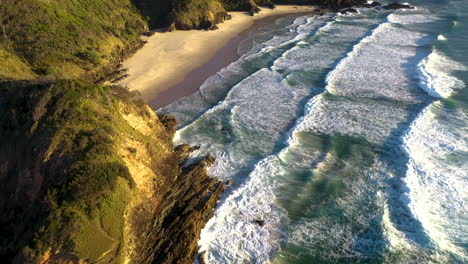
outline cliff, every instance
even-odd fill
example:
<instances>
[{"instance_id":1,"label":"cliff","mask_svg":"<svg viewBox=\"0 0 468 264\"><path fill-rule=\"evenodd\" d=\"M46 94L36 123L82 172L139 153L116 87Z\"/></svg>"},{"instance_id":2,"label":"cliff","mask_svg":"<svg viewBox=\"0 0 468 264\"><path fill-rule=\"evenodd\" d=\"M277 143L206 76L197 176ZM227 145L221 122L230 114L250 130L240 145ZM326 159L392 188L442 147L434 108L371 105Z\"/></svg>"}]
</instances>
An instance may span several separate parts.
<instances>
[{"instance_id":1,"label":"cliff","mask_svg":"<svg viewBox=\"0 0 468 264\"><path fill-rule=\"evenodd\" d=\"M231 11L246 11L253 15L259 11L259 6L264 6L274 8L274 4L299 5L315 5L336 10L353 6L362 5L368 2L365 0L164 0L160 1L140 0L134 0L135 5L139 8L144 16L148 18L152 27L162 27L170 25L170 30L177 29L181 30L196 29L216 29L215 25L222 22L226 19L230 18L226 12Z\"/></svg>"},{"instance_id":2,"label":"cliff","mask_svg":"<svg viewBox=\"0 0 468 264\"><path fill-rule=\"evenodd\" d=\"M0 142L0 187L1 235L0 253L4 264L11 260L15 263L76 263L80 260L92 263L188 263L196 252L196 243L201 229L211 216L218 197L223 189L222 183L206 176L206 169L214 160L209 157L187 167L181 167L191 148L187 146L173 147L172 142L174 120L168 117L158 118L152 110L124 88L88 85L78 81L69 80L50 83L3 83L0 93L0 115L2 135Z\"/></svg>"}]
</instances>

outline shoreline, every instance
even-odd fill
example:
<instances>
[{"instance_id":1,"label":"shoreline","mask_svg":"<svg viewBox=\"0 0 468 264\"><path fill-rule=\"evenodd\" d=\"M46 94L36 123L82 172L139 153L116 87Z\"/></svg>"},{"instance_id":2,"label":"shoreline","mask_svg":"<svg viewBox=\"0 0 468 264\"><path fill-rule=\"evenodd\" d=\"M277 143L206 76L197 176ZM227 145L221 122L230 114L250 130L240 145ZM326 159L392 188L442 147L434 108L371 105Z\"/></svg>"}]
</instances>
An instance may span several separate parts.
<instances>
[{"instance_id":1,"label":"shoreline","mask_svg":"<svg viewBox=\"0 0 468 264\"><path fill-rule=\"evenodd\" d=\"M158 32L152 36L144 38L148 43L123 63L123 67L129 76L117 84L126 86L131 90L138 90L143 100L147 102L151 108L155 110L178 99L195 93L206 79L238 59L237 49L239 44L249 37L249 33L272 20L283 16L304 13L313 13L317 9L310 6L285 6L279 5L274 9L262 8L259 14L252 16L245 12L228 12L233 18L218 25L219 29L212 31L188 30L190 31ZM209 41L216 38L215 42Z\"/></svg>"}]
</instances>

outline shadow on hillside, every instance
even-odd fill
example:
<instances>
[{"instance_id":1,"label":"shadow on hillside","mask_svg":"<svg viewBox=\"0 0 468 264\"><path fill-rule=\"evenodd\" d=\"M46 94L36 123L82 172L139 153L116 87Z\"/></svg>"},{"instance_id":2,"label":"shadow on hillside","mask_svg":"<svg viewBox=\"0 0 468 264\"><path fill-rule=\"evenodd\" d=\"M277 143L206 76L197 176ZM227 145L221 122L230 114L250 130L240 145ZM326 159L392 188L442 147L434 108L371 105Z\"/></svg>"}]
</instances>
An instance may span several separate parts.
<instances>
[{"instance_id":1,"label":"shadow on hillside","mask_svg":"<svg viewBox=\"0 0 468 264\"><path fill-rule=\"evenodd\" d=\"M172 9L172 0L160 0L156 1L152 0L132 0L133 4L143 17L147 19L150 29L156 29L162 27L167 26L168 23L170 10Z\"/></svg>"}]
</instances>

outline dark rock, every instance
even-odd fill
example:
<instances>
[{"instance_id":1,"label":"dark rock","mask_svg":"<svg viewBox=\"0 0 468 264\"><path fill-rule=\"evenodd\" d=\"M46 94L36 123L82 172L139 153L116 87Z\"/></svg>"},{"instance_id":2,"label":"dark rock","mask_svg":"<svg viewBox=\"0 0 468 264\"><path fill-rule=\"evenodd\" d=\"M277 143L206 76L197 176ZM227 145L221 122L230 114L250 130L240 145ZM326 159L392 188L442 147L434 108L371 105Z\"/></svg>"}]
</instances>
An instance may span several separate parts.
<instances>
[{"instance_id":1,"label":"dark rock","mask_svg":"<svg viewBox=\"0 0 468 264\"><path fill-rule=\"evenodd\" d=\"M251 16L254 16L254 14L259 13L261 11L259 7L255 5L256 6L253 6L250 8L249 13Z\"/></svg>"},{"instance_id":2,"label":"dark rock","mask_svg":"<svg viewBox=\"0 0 468 264\"><path fill-rule=\"evenodd\" d=\"M183 144L179 145L175 147L175 151L182 151L186 152L190 150L191 148L192 147L188 144Z\"/></svg>"},{"instance_id":3,"label":"dark rock","mask_svg":"<svg viewBox=\"0 0 468 264\"><path fill-rule=\"evenodd\" d=\"M265 221L260 219L257 219L253 221L255 222L255 223L262 227L263 225L264 227Z\"/></svg>"},{"instance_id":4,"label":"dark rock","mask_svg":"<svg viewBox=\"0 0 468 264\"><path fill-rule=\"evenodd\" d=\"M396 2L394 3L392 3L382 7L384 8L382 9L389 10L406 9L414 9L415 7L405 4L401 4Z\"/></svg>"},{"instance_id":5,"label":"dark rock","mask_svg":"<svg viewBox=\"0 0 468 264\"><path fill-rule=\"evenodd\" d=\"M231 186L233 184L233 180L232 179L228 179L230 180L227 180L224 182L225 186Z\"/></svg>"},{"instance_id":6,"label":"dark rock","mask_svg":"<svg viewBox=\"0 0 468 264\"><path fill-rule=\"evenodd\" d=\"M171 32L176 30L176 26L175 23L171 23L166 29L165 32Z\"/></svg>"},{"instance_id":7,"label":"dark rock","mask_svg":"<svg viewBox=\"0 0 468 264\"><path fill-rule=\"evenodd\" d=\"M192 263L196 256L201 264L204 257L203 253L196 255L199 249L197 245L200 237L200 232L206 223L213 215L217 201L224 188L223 183L207 176L207 166L215 161L211 155L183 169L177 177L169 178L161 190L166 193L160 194L151 202L144 203L145 208L141 208L141 214L134 215L132 219L134 228L138 227L138 243L131 257L133 263L145 263L178 264Z\"/></svg>"},{"instance_id":8,"label":"dark rock","mask_svg":"<svg viewBox=\"0 0 468 264\"><path fill-rule=\"evenodd\" d=\"M122 74L122 75L117 78L116 78L112 80L111 79L111 83L117 83L122 80L128 77L130 75L126 74Z\"/></svg>"},{"instance_id":9,"label":"dark rock","mask_svg":"<svg viewBox=\"0 0 468 264\"><path fill-rule=\"evenodd\" d=\"M200 145L195 145L197 146L192 146L190 150L192 152L200 149Z\"/></svg>"},{"instance_id":10,"label":"dark rock","mask_svg":"<svg viewBox=\"0 0 468 264\"><path fill-rule=\"evenodd\" d=\"M204 252L200 252L197 256L198 262L200 264L204 264L208 263L206 261L206 251L202 251Z\"/></svg>"},{"instance_id":11,"label":"dark rock","mask_svg":"<svg viewBox=\"0 0 468 264\"><path fill-rule=\"evenodd\" d=\"M181 161L181 165L182 164L188 159L191 152L192 152L192 148L190 145L186 144L182 144L175 147L174 151Z\"/></svg>"},{"instance_id":12,"label":"dark rock","mask_svg":"<svg viewBox=\"0 0 468 264\"><path fill-rule=\"evenodd\" d=\"M214 164L215 160L215 159L212 155L208 155L200 162L203 164L207 167L208 167Z\"/></svg>"},{"instance_id":13,"label":"dark rock","mask_svg":"<svg viewBox=\"0 0 468 264\"><path fill-rule=\"evenodd\" d=\"M162 123L166 130L172 138L175 134L177 125L177 120L172 116L164 114L159 114L158 117L161 123Z\"/></svg>"},{"instance_id":14,"label":"dark rock","mask_svg":"<svg viewBox=\"0 0 468 264\"><path fill-rule=\"evenodd\" d=\"M319 2L319 6L323 8L327 8L335 11L339 11L340 9L349 8L357 6L361 6L367 3L367 1L365 0L336 0L332 1L328 0L322 0L320 1Z\"/></svg>"},{"instance_id":15,"label":"dark rock","mask_svg":"<svg viewBox=\"0 0 468 264\"><path fill-rule=\"evenodd\" d=\"M268 3L267 3L260 5L271 9L275 9L276 8L274 4L270 2Z\"/></svg>"},{"instance_id":16,"label":"dark rock","mask_svg":"<svg viewBox=\"0 0 468 264\"><path fill-rule=\"evenodd\" d=\"M156 33L153 31L147 31L146 33L145 31L142 35L146 37L150 37L154 35Z\"/></svg>"},{"instance_id":17,"label":"dark rock","mask_svg":"<svg viewBox=\"0 0 468 264\"><path fill-rule=\"evenodd\" d=\"M339 12L342 14L354 13L358 13L358 11L356 9L352 8L347 8L349 9L345 9Z\"/></svg>"},{"instance_id":18,"label":"dark rock","mask_svg":"<svg viewBox=\"0 0 468 264\"><path fill-rule=\"evenodd\" d=\"M374 1L370 4L372 7L377 7L382 5L380 2Z\"/></svg>"}]
</instances>

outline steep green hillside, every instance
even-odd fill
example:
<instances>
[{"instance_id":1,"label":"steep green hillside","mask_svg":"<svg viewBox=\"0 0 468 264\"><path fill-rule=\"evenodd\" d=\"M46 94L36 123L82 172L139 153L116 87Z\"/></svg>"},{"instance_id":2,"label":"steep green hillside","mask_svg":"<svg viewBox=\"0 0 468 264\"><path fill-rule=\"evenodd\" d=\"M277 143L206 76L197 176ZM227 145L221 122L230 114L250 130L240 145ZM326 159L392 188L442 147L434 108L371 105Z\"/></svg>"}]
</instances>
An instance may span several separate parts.
<instances>
[{"instance_id":1,"label":"steep green hillside","mask_svg":"<svg viewBox=\"0 0 468 264\"><path fill-rule=\"evenodd\" d=\"M31 79L39 75L63 78L73 78L87 76L94 78L98 71L105 72L104 68L110 65L116 65L121 57L140 44L138 37L146 29L146 23L130 0L85 0L63 1L21 0L1 0L0 5L0 57L5 59L0 60L0 79Z\"/></svg>"},{"instance_id":2,"label":"steep green hillside","mask_svg":"<svg viewBox=\"0 0 468 264\"><path fill-rule=\"evenodd\" d=\"M185 147L174 150L172 143L173 130L171 118L163 117L164 124L149 107L124 88L90 85L79 81L66 80L53 83L3 83L0 89L0 120L2 135L0 143L0 259L4 263L34 263L87 260L94 263L123 263L125 259L151 259L157 256L165 263L180 263L173 259L189 260L196 251L196 240L203 225L211 214L222 187L215 179L208 179L203 161L184 171L180 166L191 148ZM178 218L170 221L179 229L163 232L166 226L154 226L152 219L157 218L162 223L175 216L169 213L176 208L199 204L202 198L206 205L195 210L189 208L185 214L188 218ZM163 250L157 248L154 243L166 244ZM173 247L166 246L168 239L174 243ZM152 239L141 239L150 233ZM178 174L191 175L179 178ZM148 244L153 246L146 250Z\"/></svg>"}]
</instances>

